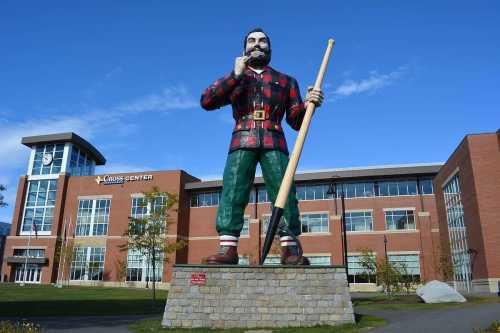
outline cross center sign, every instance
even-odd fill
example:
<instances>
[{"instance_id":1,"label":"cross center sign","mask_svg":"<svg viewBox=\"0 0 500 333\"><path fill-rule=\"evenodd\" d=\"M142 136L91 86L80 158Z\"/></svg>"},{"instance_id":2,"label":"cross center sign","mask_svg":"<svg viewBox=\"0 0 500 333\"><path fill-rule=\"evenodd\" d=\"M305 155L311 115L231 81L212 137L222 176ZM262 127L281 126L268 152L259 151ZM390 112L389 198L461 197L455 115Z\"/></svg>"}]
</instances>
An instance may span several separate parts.
<instances>
[{"instance_id":1,"label":"cross center sign","mask_svg":"<svg viewBox=\"0 0 500 333\"><path fill-rule=\"evenodd\" d=\"M191 285L205 285L206 283L206 274L204 273L191 273Z\"/></svg>"}]
</instances>

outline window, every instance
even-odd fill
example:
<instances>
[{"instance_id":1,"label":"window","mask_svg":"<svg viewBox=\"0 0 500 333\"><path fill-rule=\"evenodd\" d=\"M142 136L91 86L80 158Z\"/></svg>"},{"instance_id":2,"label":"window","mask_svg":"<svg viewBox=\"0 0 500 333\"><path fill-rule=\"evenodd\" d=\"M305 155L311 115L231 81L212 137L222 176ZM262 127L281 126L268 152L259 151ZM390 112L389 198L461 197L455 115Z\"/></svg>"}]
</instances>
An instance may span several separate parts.
<instances>
[{"instance_id":1,"label":"window","mask_svg":"<svg viewBox=\"0 0 500 333\"><path fill-rule=\"evenodd\" d=\"M303 233L312 233L327 232L329 231L328 218L328 213L307 213L305 214L301 214L301 229Z\"/></svg>"},{"instance_id":2,"label":"window","mask_svg":"<svg viewBox=\"0 0 500 333\"><path fill-rule=\"evenodd\" d=\"M258 203L266 203L270 202L269 196L266 188L264 187L259 187L258 190ZM255 199L254 200L255 202Z\"/></svg>"},{"instance_id":3,"label":"window","mask_svg":"<svg viewBox=\"0 0 500 333\"><path fill-rule=\"evenodd\" d=\"M373 231L373 220L371 211L366 211L364 212L346 212L345 221L346 219L346 230L351 232L360 231Z\"/></svg>"},{"instance_id":4,"label":"window","mask_svg":"<svg viewBox=\"0 0 500 333\"><path fill-rule=\"evenodd\" d=\"M433 194L433 186L432 179L421 179L419 180L420 186L420 193L423 194Z\"/></svg>"},{"instance_id":5,"label":"window","mask_svg":"<svg viewBox=\"0 0 500 333\"><path fill-rule=\"evenodd\" d=\"M108 227L111 199L83 199L79 201L79 205L77 214L76 235L79 236L89 236L106 235Z\"/></svg>"},{"instance_id":6,"label":"window","mask_svg":"<svg viewBox=\"0 0 500 333\"><path fill-rule=\"evenodd\" d=\"M131 212L131 216L135 218L146 218L152 213L156 212L160 209L165 207L166 203L167 197L163 196L159 196L155 197L149 204L143 196L138 197L133 197L132 199Z\"/></svg>"},{"instance_id":7,"label":"window","mask_svg":"<svg viewBox=\"0 0 500 333\"><path fill-rule=\"evenodd\" d=\"M240 254L239 258L238 265L248 265L250 264L249 259L249 257L247 256L241 256Z\"/></svg>"},{"instance_id":8,"label":"window","mask_svg":"<svg viewBox=\"0 0 500 333\"><path fill-rule=\"evenodd\" d=\"M415 230L416 228L414 216L414 210L389 210L385 211L385 215L386 227L387 230Z\"/></svg>"},{"instance_id":9,"label":"window","mask_svg":"<svg viewBox=\"0 0 500 333\"><path fill-rule=\"evenodd\" d=\"M243 227L241 231L240 235L249 235L249 226L250 218L247 216L244 217L244 222Z\"/></svg>"},{"instance_id":10,"label":"window","mask_svg":"<svg viewBox=\"0 0 500 333\"><path fill-rule=\"evenodd\" d=\"M454 278L457 289L470 291L472 277L471 260L468 243L467 228L465 223L463 205L461 199L461 192L459 175L458 173L447 182L443 188L444 201L446 209L447 220Z\"/></svg>"},{"instance_id":11,"label":"window","mask_svg":"<svg viewBox=\"0 0 500 333\"><path fill-rule=\"evenodd\" d=\"M55 203L57 186L57 180L39 180L37 181L30 181L28 187L28 191L24 213L22 231L25 232L31 232L33 223L35 223L38 232L48 232L44 234L50 234L53 221L53 215Z\"/></svg>"},{"instance_id":12,"label":"window","mask_svg":"<svg viewBox=\"0 0 500 333\"><path fill-rule=\"evenodd\" d=\"M261 233L266 235L269 224L271 215L267 214L263 214L261 218L262 227L261 228Z\"/></svg>"},{"instance_id":13,"label":"window","mask_svg":"<svg viewBox=\"0 0 500 333\"><path fill-rule=\"evenodd\" d=\"M64 144L48 144L50 145L36 146L35 153L31 175L38 175L59 174L61 171L64 149ZM43 158L48 155L52 158L52 162L50 164L46 165L43 164Z\"/></svg>"},{"instance_id":14,"label":"window","mask_svg":"<svg viewBox=\"0 0 500 333\"><path fill-rule=\"evenodd\" d=\"M221 196L221 191L216 191L214 192L213 192L192 193L191 198L191 207L203 207L216 206L219 204Z\"/></svg>"},{"instance_id":15,"label":"window","mask_svg":"<svg viewBox=\"0 0 500 333\"><path fill-rule=\"evenodd\" d=\"M370 197L374 197L374 183L370 182L365 183L359 182L361 183L349 183L343 184L345 198ZM339 188L337 189L338 191L337 195L339 198L341 194Z\"/></svg>"},{"instance_id":16,"label":"window","mask_svg":"<svg viewBox=\"0 0 500 333\"><path fill-rule=\"evenodd\" d=\"M14 277L14 281L17 283L41 283L42 265L36 264L30 264L26 265L22 264L16 264L14 270L15 268Z\"/></svg>"},{"instance_id":17,"label":"window","mask_svg":"<svg viewBox=\"0 0 500 333\"><path fill-rule=\"evenodd\" d=\"M348 255L347 259L348 265L348 279L349 283L376 283L376 276L374 272L370 272L370 270L366 268L361 264L363 260L363 256L359 255Z\"/></svg>"},{"instance_id":18,"label":"window","mask_svg":"<svg viewBox=\"0 0 500 333\"><path fill-rule=\"evenodd\" d=\"M418 254L403 255L397 254L389 254L388 257L389 262L397 268L402 275L403 279L415 282L420 282L420 263Z\"/></svg>"},{"instance_id":19,"label":"window","mask_svg":"<svg viewBox=\"0 0 500 333\"><path fill-rule=\"evenodd\" d=\"M147 255L144 255L138 251L129 249L128 253L127 262L127 281L133 281L140 282L153 281L153 269L152 260L148 260ZM156 259L155 264L154 277L156 282L161 282L163 273L163 254L159 254L161 255Z\"/></svg>"},{"instance_id":20,"label":"window","mask_svg":"<svg viewBox=\"0 0 500 333\"><path fill-rule=\"evenodd\" d=\"M330 260L330 256L307 256L312 266L328 266L331 264Z\"/></svg>"},{"instance_id":21,"label":"window","mask_svg":"<svg viewBox=\"0 0 500 333\"><path fill-rule=\"evenodd\" d=\"M45 257L45 253L44 249L14 249L13 256L24 257L27 255L28 255L28 257L40 258L44 258Z\"/></svg>"},{"instance_id":22,"label":"window","mask_svg":"<svg viewBox=\"0 0 500 333\"><path fill-rule=\"evenodd\" d=\"M400 180L396 181L381 181L377 182L378 192L378 196L394 196L413 195L417 195L417 184L416 180Z\"/></svg>"},{"instance_id":23,"label":"window","mask_svg":"<svg viewBox=\"0 0 500 333\"><path fill-rule=\"evenodd\" d=\"M70 272L70 280L102 280L103 278L105 251L105 247L75 247L74 252L74 257L71 265Z\"/></svg>"},{"instance_id":24,"label":"window","mask_svg":"<svg viewBox=\"0 0 500 333\"><path fill-rule=\"evenodd\" d=\"M278 255L268 255L265 260L263 264L264 265L268 266L271 265L281 265L281 257Z\"/></svg>"},{"instance_id":25,"label":"window","mask_svg":"<svg viewBox=\"0 0 500 333\"><path fill-rule=\"evenodd\" d=\"M303 184L297 186L297 200L315 200L332 199L334 194L327 194L329 186L328 184Z\"/></svg>"},{"instance_id":26,"label":"window","mask_svg":"<svg viewBox=\"0 0 500 333\"><path fill-rule=\"evenodd\" d=\"M94 172L95 162L91 159L83 152L76 147L74 145L71 150L69 168L69 173L74 176L79 176L92 175Z\"/></svg>"}]
</instances>

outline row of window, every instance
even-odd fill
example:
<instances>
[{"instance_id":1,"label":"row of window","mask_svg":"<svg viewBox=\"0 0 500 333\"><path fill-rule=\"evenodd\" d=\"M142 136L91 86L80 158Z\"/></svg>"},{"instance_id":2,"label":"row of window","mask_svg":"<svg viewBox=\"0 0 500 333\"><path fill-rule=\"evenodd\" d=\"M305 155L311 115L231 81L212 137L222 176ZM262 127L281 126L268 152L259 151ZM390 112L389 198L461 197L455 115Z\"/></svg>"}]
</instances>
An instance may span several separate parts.
<instances>
[{"instance_id":1,"label":"row of window","mask_svg":"<svg viewBox=\"0 0 500 333\"><path fill-rule=\"evenodd\" d=\"M22 231L28 232L33 229L33 224L37 225L35 230L51 232L57 185L57 180L38 180L29 182L28 190L23 221ZM75 235L80 236L93 236L106 235L108 229L111 199L107 198L100 199L79 199ZM387 210L385 214L386 230L402 230L415 229L415 219L413 210ZM373 221L372 212L366 211L364 212L346 212L346 223L347 231L373 231ZM321 232L328 232L328 213L307 213L301 215L302 233ZM151 213L164 206L166 202L166 197L157 197L152 205L147 203L143 197L132 197L131 216L137 218L143 218ZM241 234L248 234L248 223L247 221ZM202 197L208 195L213 199L213 193L208 193L198 195ZM264 216L264 226L268 217Z\"/></svg>"},{"instance_id":2,"label":"row of window","mask_svg":"<svg viewBox=\"0 0 500 333\"><path fill-rule=\"evenodd\" d=\"M389 254L387 257L389 262L399 269L405 279L416 282L420 282L420 262L418 254ZM368 271L362 264L363 257L359 255L348 255L348 279L350 283L376 283L376 275L372 272Z\"/></svg>"},{"instance_id":3,"label":"row of window","mask_svg":"<svg viewBox=\"0 0 500 333\"><path fill-rule=\"evenodd\" d=\"M97 280L103 280L104 271L105 247L76 247L74 251L74 258L71 264L70 271L70 280L82 280L86 281ZM135 250L129 250L127 258L126 275L126 281L144 282L153 280L153 277L158 282L162 281L164 257L157 258L155 262L155 268L153 273L153 267L152 260L145 255Z\"/></svg>"},{"instance_id":4,"label":"row of window","mask_svg":"<svg viewBox=\"0 0 500 333\"><path fill-rule=\"evenodd\" d=\"M70 280L102 280L104 275L105 247L75 247L74 254L70 269ZM164 258L160 257L155 261L154 274L152 260L145 255L135 250L129 250L127 258L126 275L126 281L144 282L153 280L153 278L158 282L162 281ZM418 254L389 254L388 257L389 262L396 266L409 278L414 281L419 281L420 277L420 263ZM362 266L362 256L358 255L348 255L348 261L349 281L352 283L376 283L375 275ZM40 267L30 267L28 271L28 277L24 277L24 268L20 265L16 272L16 281L20 282L24 279L33 282L32 279L40 276ZM27 254L31 257L44 257L44 249L22 249L14 249L14 256L24 256ZM331 256L308 256L312 265L331 265ZM280 257L275 255L269 255L263 265L280 265ZM248 256L240 256L239 261L239 265L250 265Z\"/></svg>"},{"instance_id":5,"label":"row of window","mask_svg":"<svg viewBox=\"0 0 500 333\"><path fill-rule=\"evenodd\" d=\"M416 226L414 214L414 210L385 210L385 226L386 230L415 230ZM371 211L364 211L360 212L346 212L345 221L346 219L346 230L349 232L366 232L373 231L373 217ZM302 233L308 233L329 232L328 213L305 213L300 215ZM263 216L263 227L264 233L266 232L270 217L268 214Z\"/></svg>"},{"instance_id":6,"label":"row of window","mask_svg":"<svg viewBox=\"0 0 500 333\"><path fill-rule=\"evenodd\" d=\"M339 198L343 191L345 198L357 198L395 196L402 196L422 194L433 194L432 179L424 178L426 179L412 180L384 181L349 183L344 183L331 187L327 184L307 184L297 185L296 189L298 200L318 200L333 199L335 194ZM208 192L193 193L191 197L191 207L198 207L217 206L221 198L221 190ZM265 187L259 187L256 191L252 189L249 199L249 203L264 203L271 202Z\"/></svg>"}]
</instances>

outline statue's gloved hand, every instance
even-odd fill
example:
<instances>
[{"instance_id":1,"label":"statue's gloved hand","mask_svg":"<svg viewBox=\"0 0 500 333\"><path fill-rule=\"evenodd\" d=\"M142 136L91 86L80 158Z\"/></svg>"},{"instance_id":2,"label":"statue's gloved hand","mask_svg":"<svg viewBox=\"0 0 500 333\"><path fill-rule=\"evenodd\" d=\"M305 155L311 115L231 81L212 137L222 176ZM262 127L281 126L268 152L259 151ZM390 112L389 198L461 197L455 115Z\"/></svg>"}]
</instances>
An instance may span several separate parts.
<instances>
[{"instance_id":1,"label":"statue's gloved hand","mask_svg":"<svg viewBox=\"0 0 500 333\"><path fill-rule=\"evenodd\" d=\"M249 57L244 55L240 57L238 57L235 59L234 72L235 76L239 77L240 76L242 75L246 67L246 62L248 61Z\"/></svg>"},{"instance_id":2,"label":"statue's gloved hand","mask_svg":"<svg viewBox=\"0 0 500 333\"><path fill-rule=\"evenodd\" d=\"M309 86L305 101L306 105L306 108L308 103L314 103L317 107L321 106L324 99L324 96L322 91L320 90L316 90L312 87L314 86Z\"/></svg>"}]
</instances>

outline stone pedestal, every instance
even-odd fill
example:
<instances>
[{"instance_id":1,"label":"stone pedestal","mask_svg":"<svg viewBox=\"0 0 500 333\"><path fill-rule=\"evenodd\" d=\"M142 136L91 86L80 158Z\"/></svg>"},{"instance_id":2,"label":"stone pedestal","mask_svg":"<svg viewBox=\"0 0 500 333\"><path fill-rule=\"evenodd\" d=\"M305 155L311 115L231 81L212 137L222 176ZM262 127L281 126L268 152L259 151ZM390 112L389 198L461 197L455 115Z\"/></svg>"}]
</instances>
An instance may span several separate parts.
<instances>
[{"instance_id":1,"label":"stone pedestal","mask_svg":"<svg viewBox=\"0 0 500 333\"><path fill-rule=\"evenodd\" d=\"M166 327L246 328L267 327L302 327L318 325L335 325L354 323L354 315L344 267L334 266L312 266L307 268L292 266L229 266L175 265L169 293L162 323Z\"/></svg>"}]
</instances>

